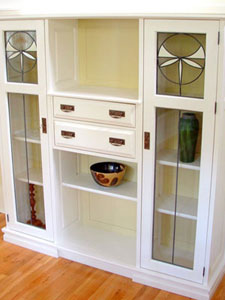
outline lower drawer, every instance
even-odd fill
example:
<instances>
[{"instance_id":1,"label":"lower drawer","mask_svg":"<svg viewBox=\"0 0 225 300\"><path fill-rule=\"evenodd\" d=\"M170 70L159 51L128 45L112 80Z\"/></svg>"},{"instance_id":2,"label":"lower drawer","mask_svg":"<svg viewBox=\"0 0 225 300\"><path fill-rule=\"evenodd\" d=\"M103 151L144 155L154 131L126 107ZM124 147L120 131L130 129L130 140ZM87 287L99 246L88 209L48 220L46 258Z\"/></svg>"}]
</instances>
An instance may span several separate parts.
<instances>
[{"instance_id":1,"label":"lower drawer","mask_svg":"<svg viewBox=\"0 0 225 300\"><path fill-rule=\"evenodd\" d=\"M103 127L83 124L73 123L68 123L59 121L55 121L55 145L86 150L116 155L135 158L135 130L128 130L118 129L107 127Z\"/></svg>"}]
</instances>

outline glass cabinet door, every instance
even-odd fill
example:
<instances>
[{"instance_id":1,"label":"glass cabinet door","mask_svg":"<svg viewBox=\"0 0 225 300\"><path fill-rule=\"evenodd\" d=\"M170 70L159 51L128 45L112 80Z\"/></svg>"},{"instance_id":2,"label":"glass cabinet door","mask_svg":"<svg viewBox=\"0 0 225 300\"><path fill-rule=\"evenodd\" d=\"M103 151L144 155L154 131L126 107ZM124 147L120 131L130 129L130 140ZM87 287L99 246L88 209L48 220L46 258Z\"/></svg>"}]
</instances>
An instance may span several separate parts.
<instances>
[{"instance_id":1,"label":"glass cabinet door","mask_svg":"<svg viewBox=\"0 0 225 300\"><path fill-rule=\"evenodd\" d=\"M14 94L9 92L8 97L11 143L13 166L13 171L15 190L16 211L17 215L17 221L26 224L45 229L45 214L43 190L42 168L41 149L39 115L39 109L38 96L34 95Z\"/></svg>"},{"instance_id":2,"label":"glass cabinet door","mask_svg":"<svg viewBox=\"0 0 225 300\"><path fill-rule=\"evenodd\" d=\"M153 233L153 244L152 255L153 259L188 268L193 269L196 229L199 187L199 180L201 148L202 113L197 113L171 109L157 108L156 115L156 129L157 127L155 146L156 144L155 179Z\"/></svg>"},{"instance_id":3,"label":"glass cabinet door","mask_svg":"<svg viewBox=\"0 0 225 300\"><path fill-rule=\"evenodd\" d=\"M3 141L5 149L4 154L4 172L8 178L5 181L5 190L7 190L7 196L10 200L7 206L7 211L8 219L7 226L13 230L45 239L49 240L53 239L51 204L51 200L48 133L42 129L42 121L47 119L46 85L45 50L44 37L44 20L19 20L15 21L0 21L0 32L2 36L2 40L0 44L1 51L0 56L1 65L5 67L5 70L0 77L1 88L0 95L2 100L0 105L4 118L0 119Z\"/></svg>"},{"instance_id":4,"label":"glass cabinet door","mask_svg":"<svg viewBox=\"0 0 225 300\"><path fill-rule=\"evenodd\" d=\"M218 22L184 21L169 21L145 20L144 55L145 59L144 70L144 130L150 138L149 147L144 142L143 161L143 185L141 267L198 282L203 282L203 274L207 236L207 224L210 200L210 190L212 166L215 115L214 110L216 95L217 54Z\"/></svg>"}]
</instances>

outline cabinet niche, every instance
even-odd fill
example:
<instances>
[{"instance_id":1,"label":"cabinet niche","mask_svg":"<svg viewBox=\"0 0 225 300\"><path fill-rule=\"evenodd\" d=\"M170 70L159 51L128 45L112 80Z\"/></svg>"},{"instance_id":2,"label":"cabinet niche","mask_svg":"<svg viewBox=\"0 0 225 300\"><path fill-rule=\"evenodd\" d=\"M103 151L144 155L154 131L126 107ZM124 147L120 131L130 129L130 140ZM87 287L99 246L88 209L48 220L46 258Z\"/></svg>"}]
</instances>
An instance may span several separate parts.
<instances>
[{"instance_id":1,"label":"cabinet niche","mask_svg":"<svg viewBox=\"0 0 225 300\"><path fill-rule=\"evenodd\" d=\"M135 266L136 230L136 202L134 197L136 189L136 165L133 163L125 163L128 167L125 177L121 185L113 188L102 187L95 183L89 171L89 166L93 163L106 160L92 156L77 154L68 152L58 151L61 174L61 193L59 201L61 216L61 221L58 232L58 243L62 246L75 251L81 251L83 253L121 263L127 265ZM129 193L132 188L134 194L132 198ZM130 188L127 190L126 185L128 184ZM125 190L121 189L124 184Z\"/></svg>"},{"instance_id":2,"label":"cabinet niche","mask_svg":"<svg viewBox=\"0 0 225 300\"><path fill-rule=\"evenodd\" d=\"M111 97L115 99L119 99L138 100L138 94L139 42L139 24L138 20L119 19L90 19L70 20L65 19L61 20L48 20L50 65L52 78L50 78L51 89L50 93L59 94L61 93L83 97Z\"/></svg>"}]
</instances>

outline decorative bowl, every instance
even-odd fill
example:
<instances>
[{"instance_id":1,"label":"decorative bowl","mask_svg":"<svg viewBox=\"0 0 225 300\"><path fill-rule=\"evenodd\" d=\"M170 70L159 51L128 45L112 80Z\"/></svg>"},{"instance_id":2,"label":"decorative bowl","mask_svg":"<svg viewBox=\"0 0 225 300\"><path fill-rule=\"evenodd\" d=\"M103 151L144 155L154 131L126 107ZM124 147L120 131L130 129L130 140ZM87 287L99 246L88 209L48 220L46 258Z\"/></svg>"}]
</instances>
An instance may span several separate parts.
<instances>
[{"instance_id":1,"label":"decorative bowl","mask_svg":"<svg viewBox=\"0 0 225 300\"><path fill-rule=\"evenodd\" d=\"M116 186L120 184L124 176L126 170L126 166L120 163L112 162L99 162L101 163L96 163L90 166L90 170L93 178L97 184L107 187Z\"/></svg>"}]
</instances>

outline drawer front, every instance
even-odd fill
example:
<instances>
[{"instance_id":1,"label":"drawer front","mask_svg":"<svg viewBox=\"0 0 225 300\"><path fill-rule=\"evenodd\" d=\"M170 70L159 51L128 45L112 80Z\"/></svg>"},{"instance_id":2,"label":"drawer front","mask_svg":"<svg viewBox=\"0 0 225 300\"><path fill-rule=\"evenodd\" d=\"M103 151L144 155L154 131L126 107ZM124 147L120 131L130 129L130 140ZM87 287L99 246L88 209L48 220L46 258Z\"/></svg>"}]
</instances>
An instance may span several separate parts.
<instances>
[{"instance_id":1,"label":"drawer front","mask_svg":"<svg viewBox=\"0 0 225 300\"><path fill-rule=\"evenodd\" d=\"M56 117L72 119L77 120L88 121L122 126L135 127L135 105L131 104L125 104L109 102L70 98L58 97L54 97L54 116Z\"/></svg>"},{"instance_id":2,"label":"drawer front","mask_svg":"<svg viewBox=\"0 0 225 300\"><path fill-rule=\"evenodd\" d=\"M116 155L128 157L135 157L135 131L133 130L119 129L95 126L82 124L70 123L55 121L55 145L91 151Z\"/></svg>"}]
</instances>

